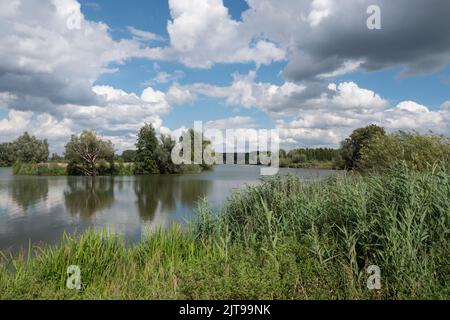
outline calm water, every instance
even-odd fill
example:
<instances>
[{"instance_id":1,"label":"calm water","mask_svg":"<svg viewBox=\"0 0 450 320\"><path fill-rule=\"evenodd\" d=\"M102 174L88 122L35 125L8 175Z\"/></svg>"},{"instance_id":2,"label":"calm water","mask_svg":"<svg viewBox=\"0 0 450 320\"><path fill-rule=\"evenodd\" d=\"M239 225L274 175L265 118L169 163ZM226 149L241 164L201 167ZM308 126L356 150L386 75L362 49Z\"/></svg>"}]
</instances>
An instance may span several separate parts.
<instances>
[{"instance_id":1,"label":"calm water","mask_svg":"<svg viewBox=\"0 0 450 320\"><path fill-rule=\"evenodd\" d=\"M13 176L10 169L0 168L0 250L9 250L14 251L27 246L29 241L33 244L54 244L58 243L64 230L81 232L87 228L101 229L106 227L123 234L128 241L138 241L144 231L158 227L167 227L174 223L183 223L193 215L199 198L207 197L214 208L218 208L235 189L241 188L248 184L255 184L260 182L259 168L254 166L216 166L213 171L190 175L167 175L139 177L98 177L94 179L86 177L35 177ZM306 179L320 178L333 174L333 171L322 170L284 169L280 172L294 174Z\"/></svg>"}]
</instances>

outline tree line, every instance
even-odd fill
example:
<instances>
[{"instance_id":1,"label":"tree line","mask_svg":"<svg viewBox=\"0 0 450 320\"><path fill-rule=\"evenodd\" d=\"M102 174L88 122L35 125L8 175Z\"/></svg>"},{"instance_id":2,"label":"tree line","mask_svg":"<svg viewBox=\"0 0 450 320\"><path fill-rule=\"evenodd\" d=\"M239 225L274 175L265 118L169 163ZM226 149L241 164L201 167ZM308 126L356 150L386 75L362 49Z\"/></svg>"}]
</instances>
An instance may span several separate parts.
<instances>
[{"instance_id":1,"label":"tree line","mask_svg":"<svg viewBox=\"0 0 450 320\"><path fill-rule=\"evenodd\" d=\"M211 167L205 164L197 165L176 165L171 160L171 152L176 142L171 136L165 135L157 136L155 130L151 124L146 124L139 130L135 150L126 150L120 156L115 153L114 147L111 141L102 139L94 131L84 131L79 135L73 135L65 146L64 156L55 155L49 156L49 146L46 139L40 140L26 132L13 142L0 144L0 166L9 166L21 164L40 164L50 162L58 163L63 162L67 167L56 167L49 172L48 166L30 166L19 172L23 174L61 174L94 176L101 175L132 175L165 174L192 172L198 172ZM450 138L432 133L424 134L400 131L388 134L385 129L376 125L370 125L366 127L354 130L350 136L342 142L339 149L321 148L306 148L290 150L280 150L280 163L282 167L321 167L359 171L368 171L372 170L381 171L399 162L403 162L412 169L421 170L427 169L436 162L440 162L450 168ZM193 144L195 135L201 134L189 129L188 133ZM210 145L210 141L203 137L203 150ZM245 153L245 160L248 161L251 155Z\"/></svg>"},{"instance_id":2,"label":"tree line","mask_svg":"<svg viewBox=\"0 0 450 320\"><path fill-rule=\"evenodd\" d=\"M174 164L171 160L171 152L176 142L171 136L165 135L157 136L154 127L150 124L146 124L139 130L136 145L136 150L125 150L120 157L115 154L114 146L111 141L103 139L97 135L94 131L86 130L79 135L72 135L64 150L64 157L54 154L49 158L49 146L46 139L40 140L26 132L20 137L11 143L4 143L0 145L0 166L15 166L15 173L22 174L59 174L94 176L103 175L137 175L160 174L172 174L190 172L199 172L211 167L205 164L196 165ZM62 172L61 166L52 166L47 162L62 162L67 165ZM190 129L183 136L189 135L193 144L195 134L199 134ZM210 141L203 136L203 149L210 145ZM192 148L192 158L194 148Z\"/></svg>"},{"instance_id":3,"label":"tree line","mask_svg":"<svg viewBox=\"0 0 450 320\"><path fill-rule=\"evenodd\" d=\"M381 172L399 163L403 163L411 169L419 171L425 171L438 162L450 169L450 138L432 133L422 134L414 131L410 132L400 131L389 133L382 127L373 124L368 126L354 130L348 138L342 141L339 149L317 148L295 149L290 151L280 150L280 163L282 167L295 167L299 168L318 167L340 169L363 172L372 171Z\"/></svg>"}]
</instances>

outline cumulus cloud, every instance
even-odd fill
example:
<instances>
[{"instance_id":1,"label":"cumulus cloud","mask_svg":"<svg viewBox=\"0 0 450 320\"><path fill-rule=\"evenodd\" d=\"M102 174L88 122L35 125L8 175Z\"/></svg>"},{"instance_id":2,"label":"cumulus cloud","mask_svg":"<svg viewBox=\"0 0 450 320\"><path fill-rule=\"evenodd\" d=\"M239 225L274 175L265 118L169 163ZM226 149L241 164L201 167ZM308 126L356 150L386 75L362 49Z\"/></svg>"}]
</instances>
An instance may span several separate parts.
<instances>
[{"instance_id":1,"label":"cumulus cloud","mask_svg":"<svg viewBox=\"0 0 450 320\"><path fill-rule=\"evenodd\" d=\"M304 85L300 85L290 82L286 82L281 85L277 85L269 83L255 82L256 72L251 70L247 75L233 74L233 80L230 86L215 86L203 83L199 83L187 86L185 89L201 95L218 98L224 98L227 104L232 105L239 105L247 108L256 107L264 111L271 113L287 113L290 109L298 107L295 100L305 96L304 92L306 88Z\"/></svg>"},{"instance_id":2,"label":"cumulus cloud","mask_svg":"<svg viewBox=\"0 0 450 320\"><path fill-rule=\"evenodd\" d=\"M366 109L362 112L352 109L345 109L333 108L334 97L327 101L323 100L316 110L306 110L296 119L290 122L280 121L277 122L277 127L280 131L280 135L284 144L288 146L318 146L337 147L341 141L347 137L355 128L362 127L371 124L376 124L384 127L390 131L402 130L409 131L413 130L424 133L431 131L435 133L450 135L450 111L443 108L435 111L431 110L427 107L412 101L403 101L393 107L389 106L379 109Z\"/></svg>"},{"instance_id":3,"label":"cumulus cloud","mask_svg":"<svg viewBox=\"0 0 450 320\"><path fill-rule=\"evenodd\" d=\"M12 140L26 130L40 137L49 139L54 150L61 151L66 140L74 133L78 133L85 129L94 129L100 134L115 142L119 151L134 145L136 133L144 123L152 123L158 133L165 133L169 130L164 127L160 116L170 111L170 106L167 101L165 93L155 90L150 87L144 89L141 96L108 86L94 86L93 91L103 103L101 104L87 106L71 104L61 106L56 117L48 113L42 113L30 111L24 111L10 110L7 118L0 120L0 133L4 141ZM0 100L10 100L14 97L2 95Z\"/></svg>"},{"instance_id":4,"label":"cumulus cloud","mask_svg":"<svg viewBox=\"0 0 450 320\"><path fill-rule=\"evenodd\" d=\"M106 72L111 72L110 65L114 63L122 63L139 49L139 43L132 40L113 41L108 32L108 27L104 24L86 20L80 10L80 4L74 0L47 0L38 2L30 0L15 0L11 6L9 1L2 1L2 6L8 6L9 10L0 10L0 92L8 92L15 95L16 99L10 107L21 110L31 110L51 112L60 105L71 103L81 105L98 104L97 96L91 90L93 82L102 74Z\"/></svg>"},{"instance_id":5,"label":"cumulus cloud","mask_svg":"<svg viewBox=\"0 0 450 320\"><path fill-rule=\"evenodd\" d=\"M362 88L353 82L332 83L312 90L306 87L287 82L280 85L255 82L255 76L252 71L249 75L235 75L232 83L228 86L214 86L203 84L194 84L188 89L201 95L223 98L227 104L243 106L249 108L257 108L274 116L294 116L292 121L281 120L276 122L276 126L280 131L282 142L287 146L322 146L335 147L356 128L374 123L385 127L389 130L417 130L423 132L431 130L437 133L450 134L448 103L444 103L440 110L431 110L427 107L412 101L403 101L394 106L387 100L372 90ZM218 126L222 124L230 126L235 118L229 118L213 124Z\"/></svg>"},{"instance_id":6,"label":"cumulus cloud","mask_svg":"<svg viewBox=\"0 0 450 320\"><path fill-rule=\"evenodd\" d=\"M215 129L219 130L236 129L246 129L255 128L258 126L254 118L246 116L237 116L228 118L209 121L205 123L204 127L207 129Z\"/></svg>"},{"instance_id":7,"label":"cumulus cloud","mask_svg":"<svg viewBox=\"0 0 450 320\"><path fill-rule=\"evenodd\" d=\"M6 118L0 119L0 142L7 142L13 140L26 131L42 139L47 139L50 143L54 144L54 148L62 148L63 145L62 140L66 139L73 133L72 130L73 123L71 119L64 118L66 119L59 120L48 114L44 114L36 115L32 112L28 111L26 112L22 111L10 110Z\"/></svg>"},{"instance_id":8,"label":"cumulus cloud","mask_svg":"<svg viewBox=\"0 0 450 320\"><path fill-rule=\"evenodd\" d=\"M172 19L168 24L167 30L170 37L170 50L181 62L190 67L209 68L215 63L255 62L257 64L265 64L284 59L286 53L273 43L255 33L243 23L232 19L222 0L193 0L189 1L169 0L169 6Z\"/></svg>"},{"instance_id":9,"label":"cumulus cloud","mask_svg":"<svg viewBox=\"0 0 450 320\"><path fill-rule=\"evenodd\" d=\"M167 93L167 98L170 103L177 104L183 104L190 103L194 102L197 98L194 93L192 93L190 89L182 86L177 83L176 83L170 87Z\"/></svg>"}]
</instances>

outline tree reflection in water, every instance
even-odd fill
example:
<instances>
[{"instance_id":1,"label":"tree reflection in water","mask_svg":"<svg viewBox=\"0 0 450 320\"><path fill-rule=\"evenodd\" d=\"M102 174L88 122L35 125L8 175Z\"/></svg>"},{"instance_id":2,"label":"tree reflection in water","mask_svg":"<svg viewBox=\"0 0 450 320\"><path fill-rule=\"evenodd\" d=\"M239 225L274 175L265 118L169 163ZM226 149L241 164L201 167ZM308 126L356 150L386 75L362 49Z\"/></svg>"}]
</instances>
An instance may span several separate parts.
<instances>
[{"instance_id":1,"label":"tree reflection in water","mask_svg":"<svg viewBox=\"0 0 450 320\"><path fill-rule=\"evenodd\" d=\"M73 215L79 215L83 218L90 218L98 211L111 208L114 202L114 177L68 177L67 183L69 188L64 193L65 205L67 210Z\"/></svg>"},{"instance_id":2,"label":"tree reflection in water","mask_svg":"<svg viewBox=\"0 0 450 320\"><path fill-rule=\"evenodd\" d=\"M49 186L47 178L25 177L15 177L11 182L9 186L9 194L13 201L19 205L25 212L32 206L36 204L41 201L45 201L48 196Z\"/></svg>"},{"instance_id":3,"label":"tree reflection in water","mask_svg":"<svg viewBox=\"0 0 450 320\"><path fill-rule=\"evenodd\" d=\"M153 221L156 211L167 213L176 211L177 204L189 208L193 208L199 199L206 196L208 189L211 185L211 181L191 179L189 180L183 180L181 176L156 175L150 176L137 176L134 182L134 189L136 196L137 206L141 219L145 221Z\"/></svg>"}]
</instances>

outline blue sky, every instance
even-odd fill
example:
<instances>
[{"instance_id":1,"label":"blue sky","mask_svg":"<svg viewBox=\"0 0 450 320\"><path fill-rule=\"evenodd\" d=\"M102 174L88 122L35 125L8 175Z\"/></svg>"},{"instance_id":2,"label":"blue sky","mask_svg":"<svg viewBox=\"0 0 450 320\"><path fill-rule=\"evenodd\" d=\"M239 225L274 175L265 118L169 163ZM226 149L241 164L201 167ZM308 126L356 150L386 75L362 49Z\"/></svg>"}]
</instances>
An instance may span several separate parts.
<instances>
[{"instance_id":1,"label":"blue sky","mask_svg":"<svg viewBox=\"0 0 450 320\"><path fill-rule=\"evenodd\" d=\"M133 147L137 129L145 122L152 122L159 133L175 134L201 120L208 126L224 130L230 128L276 128L280 130L282 147L325 146L335 147L355 128L372 123L383 125L390 131L403 130L433 131L449 135L450 103L450 44L448 40L450 4L444 0L431 0L433 5L425 5L421 0L377 1L325 0L128 0L43 0L40 5L28 0L16 0L15 5L1 4L0 61L0 131L3 141L11 140L25 130L49 139L55 150L61 150L68 137L85 129L93 129L113 142L119 150ZM374 3L380 7L381 30L370 30L366 27L367 7ZM76 28L69 24L77 20Z\"/></svg>"}]
</instances>

